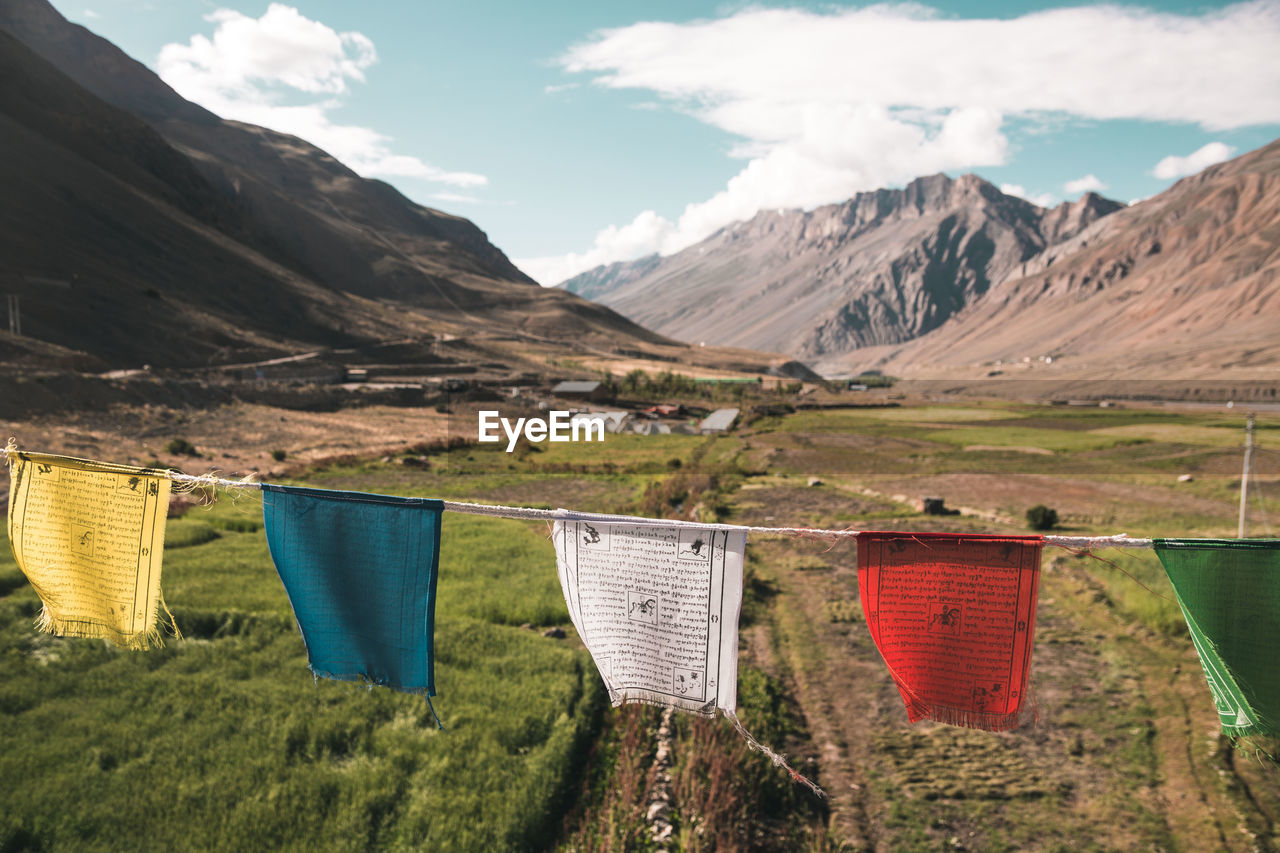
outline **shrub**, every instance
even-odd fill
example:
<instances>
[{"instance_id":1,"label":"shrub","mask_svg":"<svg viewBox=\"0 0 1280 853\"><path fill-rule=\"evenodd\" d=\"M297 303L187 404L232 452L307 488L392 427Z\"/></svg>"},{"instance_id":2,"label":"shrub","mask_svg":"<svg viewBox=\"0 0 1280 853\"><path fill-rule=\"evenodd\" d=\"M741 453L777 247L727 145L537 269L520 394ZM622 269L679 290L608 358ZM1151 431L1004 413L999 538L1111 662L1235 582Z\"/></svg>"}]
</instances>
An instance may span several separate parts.
<instances>
[{"instance_id":1,"label":"shrub","mask_svg":"<svg viewBox=\"0 0 1280 853\"><path fill-rule=\"evenodd\" d=\"M1026 518L1031 529L1039 531L1049 530L1057 526L1058 518L1057 511L1042 504L1028 509L1026 513Z\"/></svg>"},{"instance_id":2,"label":"shrub","mask_svg":"<svg viewBox=\"0 0 1280 853\"><path fill-rule=\"evenodd\" d=\"M634 393L643 391L649 383L649 379L648 374L643 370L638 368L630 371L623 377L620 386L622 390Z\"/></svg>"},{"instance_id":3,"label":"shrub","mask_svg":"<svg viewBox=\"0 0 1280 853\"><path fill-rule=\"evenodd\" d=\"M271 458L278 462L286 460L287 452L282 449L275 449L271 451Z\"/></svg>"},{"instance_id":4,"label":"shrub","mask_svg":"<svg viewBox=\"0 0 1280 853\"><path fill-rule=\"evenodd\" d=\"M184 438L179 437L173 439L166 444L164 449L167 453L175 455L198 456L199 453L196 447Z\"/></svg>"}]
</instances>

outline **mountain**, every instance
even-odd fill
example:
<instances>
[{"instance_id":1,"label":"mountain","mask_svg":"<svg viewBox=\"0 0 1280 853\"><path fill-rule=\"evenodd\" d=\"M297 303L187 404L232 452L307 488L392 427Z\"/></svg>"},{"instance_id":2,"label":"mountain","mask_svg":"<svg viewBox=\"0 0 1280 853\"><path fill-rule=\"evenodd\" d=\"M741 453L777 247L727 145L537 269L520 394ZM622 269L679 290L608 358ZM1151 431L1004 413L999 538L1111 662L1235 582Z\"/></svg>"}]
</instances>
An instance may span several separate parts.
<instances>
[{"instance_id":1,"label":"mountain","mask_svg":"<svg viewBox=\"0 0 1280 853\"><path fill-rule=\"evenodd\" d=\"M601 301L611 293L642 277L661 264L661 257L655 253L632 261L621 261L599 266L561 283L563 288L586 299Z\"/></svg>"},{"instance_id":2,"label":"mountain","mask_svg":"<svg viewBox=\"0 0 1280 853\"><path fill-rule=\"evenodd\" d=\"M1086 376L1249 376L1274 380L1280 357L1280 142L1275 142L1182 180L1164 192L1093 224L1072 239L1031 259L938 330L904 346L856 353L827 365L832 370L878 367L904 375L943 375L989 371L998 360L1002 376L1050 376L1063 370Z\"/></svg>"},{"instance_id":3,"label":"mountain","mask_svg":"<svg viewBox=\"0 0 1280 853\"><path fill-rule=\"evenodd\" d=\"M292 136L220 118L182 98L155 75L105 40L67 21L44 0L5 0L0 10L0 289L21 294L23 331L31 338L114 365L191 365L285 354L316 346L349 346L406 335L477 332L511 334L537 339L661 342L660 338L604 307L533 283L470 221L412 203L386 183L361 178L322 150ZM8 337L0 347L0 360L23 343Z\"/></svg>"},{"instance_id":4,"label":"mountain","mask_svg":"<svg viewBox=\"0 0 1280 853\"><path fill-rule=\"evenodd\" d=\"M110 364L165 363L166 352L174 363L224 347L270 350L303 340L338 344L345 339L335 332L346 307L336 293L316 286L235 237L251 229L241 210L217 192L196 168L146 123L91 96L6 33L0 32L0 259L0 287L21 297L23 331L28 337L92 354ZM352 311L354 323L366 319L359 308Z\"/></svg>"},{"instance_id":5,"label":"mountain","mask_svg":"<svg viewBox=\"0 0 1280 853\"><path fill-rule=\"evenodd\" d=\"M680 340L774 350L809 359L825 358L869 346L902 343L937 329L999 281L1050 246L1070 238L1123 206L1092 194L1049 211L1007 194L973 174L954 179L941 174L914 180L903 189L861 193L846 202L809 210L767 211L723 229L677 254L597 268L563 284L566 289L601 301L643 325Z\"/></svg>"}]
</instances>

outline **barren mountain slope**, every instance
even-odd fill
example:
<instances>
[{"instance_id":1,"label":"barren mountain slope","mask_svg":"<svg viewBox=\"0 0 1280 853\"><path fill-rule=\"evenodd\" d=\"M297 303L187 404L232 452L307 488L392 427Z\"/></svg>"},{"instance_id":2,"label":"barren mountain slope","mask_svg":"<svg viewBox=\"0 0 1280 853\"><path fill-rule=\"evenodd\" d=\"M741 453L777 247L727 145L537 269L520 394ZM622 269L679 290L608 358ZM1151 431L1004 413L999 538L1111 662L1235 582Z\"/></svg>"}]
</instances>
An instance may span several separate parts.
<instances>
[{"instance_id":1,"label":"barren mountain slope","mask_svg":"<svg viewBox=\"0 0 1280 853\"><path fill-rule=\"evenodd\" d=\"M89 354L111 365L200 363L226 348L266 353L311 343L337 344L394 331L397 325L379 320L377 306L320 288L234 237L250 229L237 208L221 197L188 161L144 122L93 97L4 32L0 34L0 259L0 288L22 298L22 323L25 336Z\"/></svg>"},{"instance_id":2,"label":"barren mountain slope","mask_svg":"<svg viewBox=\"0 0 1280 853\"><path fill-rule=\"evenodd\" d=\"M1008 362L1053 357L1049 370L1100 376L1252 376L1275 379L1280 361L1280 145L1279 141L1178 182L1165 192L1097 223L1067 252L1050 252L1027 263L1027 274L1000 284L938 331L902 347L854 355L827 368L878 366L900 374L974 373L1001 359L1007 376Z\"/></svg>"},{"instance_id":3,"label":"barren mountain slope","mask_svg":"<svg viewBox=\"0 0 1280 853\"><path fill-rule=\"evenodd\" d=\"M609 294L642 277L661 264L663 259L655 253L630 261L621 261L599 266L578 275L560 284L565 290L594 301L607 302Z\"/></svg>"},{"instance_id":4,"label":"barren mountain slope","mask_svg":"<svg viewBox=\"0 0 1280 853\"><path fill-rule=\"evenodd\" d=\"M678 254L596 269L565 283L566 288L598 299L644 325L679 339L764 348L813 359L871 345L900 343L935 329L1001 278L1053 242L1067 238L1121 206L1091 194L1048 213L1023 199L1006 195L973 174L954 179L937 175L915 180L902 190L880 190L811 211L770 211L728 227Z\"/></svg>"},{"instance_id":5,"label":"barren mountain slope","mask_svg":"<svg viewBox=\"0 0 1280 853\"><path fill-rule=\"evenodd\" d=\"M263 256L289 275L330 293L317 301L363 300L391 334L413 334L427 327L521 333L559 338L596 337L603 341L655 342L661 339L610 311L567 294L536 287L470 221L411 203L386 183L363 179L321 150L295 137L221 119L180 97L151 72L105 40L67 21L44 0L8 0L0 6L0 25L94 95L142 119L159 133L149 150L171 164L184 159L187 184L159 197L186 209L196 204L203 223L239 245L235 250ZM145 248L135 246L80 259L78 268L67 262L49 269L13 258L13 273L70 276L78 269L101 271L165 293L187 277L174 270L148 269L155 249L181 258L185 253L167 241L154 240ZM307 312L295 308L276 317L305 342L326 344L375 331L361 326L359 314L347 322L344 309L321 323L327 330L319 336L306 329ZM253 313L273 313L272 295L256 285L231 283L215 266L206 266L209 289L242 287L262 294L262 304L240 306ZM90 196L87 187L80 191L108 229L147 230L127 219L111 223L129 210ZM74 216L61 227L64 244L94 232L76 225ZM73 153L95 164L102 159L85 144L73 146ZM36 193L48 190L58 180L36 181L29 175ZM55 249L36 245L34 252L56 257ZM170 355L169 363L185 363L190 359ZM36 312L39 294L28 294ZM282 348L293 349L293 341L280 341ZM182 320L174 319L176 333L182 331ZM39 244L39 232L27 236ZM20 219L20 210L5 213Z\"/></svg>"}]
</instances>

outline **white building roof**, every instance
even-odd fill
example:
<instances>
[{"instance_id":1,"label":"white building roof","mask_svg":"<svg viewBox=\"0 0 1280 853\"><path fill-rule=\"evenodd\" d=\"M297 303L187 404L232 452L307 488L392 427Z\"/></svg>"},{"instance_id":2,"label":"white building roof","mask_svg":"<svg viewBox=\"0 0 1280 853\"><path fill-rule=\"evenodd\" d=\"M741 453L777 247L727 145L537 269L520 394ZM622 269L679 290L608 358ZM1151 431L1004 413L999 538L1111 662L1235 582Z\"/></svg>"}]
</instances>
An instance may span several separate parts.
<instances>
[{"instance_id":1,"label":"white building roof","mask_svg":"<svg viewBox=\"0 0 1280 853\"><path fill-rule=\"evenodd\" d=\"M583 380L567 380L559 383L552 388L552 393L567 393L588 394L598 389L601 385L601 381Z\"/></svg>"},{"instance_id":2,"label":"white building roof","mask_svg":"<svg viewBox=\"0 0 1280 853\"><path fill-rule=\"evenodd\" d=\"M726 408L714 411L700 423L699 429L704 432L708 431L721 432L730 429L739 414L739 408Z\"/></svg>"},{"instance_id":3,"label":"white building roof","mask_svg":"<svg viewBox=\"0 0 1280 853\"><path fill-rule=\"evenodd\" d=\"M570 422L581 421L603 421L606 432L618 432L630 418L630 413L623 411L609 411L605 412L596 412L576 413L570 416Z\"/></svg>"}]
</instances>

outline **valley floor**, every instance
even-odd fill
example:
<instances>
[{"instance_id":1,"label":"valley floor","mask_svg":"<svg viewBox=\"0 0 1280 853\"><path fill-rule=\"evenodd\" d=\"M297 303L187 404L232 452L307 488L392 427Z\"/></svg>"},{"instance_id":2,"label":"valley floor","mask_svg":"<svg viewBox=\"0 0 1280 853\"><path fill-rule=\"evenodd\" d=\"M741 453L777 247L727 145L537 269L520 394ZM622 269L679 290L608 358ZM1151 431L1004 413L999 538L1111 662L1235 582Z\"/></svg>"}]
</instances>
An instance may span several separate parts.
<instances>
[{"instance_id":1,"label":"valley floor","mask_svg":"<svg viewBox=\"0 0 1280 853\"><path fill-rule=\"evenodd\" d=\"M1210 695L1161 569L1150 552L1102 552L1102 560L1046 548L1033 666L1035 722L1002 735L925 723L912 726L861 618L853 543L752 536L742 628L741 713L756 736L786 750L831 796L820 804L744 746L726 722L677 717L667 728L653 709L608 710L560 601L551 548L533 524L449 516L442 560L441 629L441 711L451 732L429 733L425 712L405 698L312 681L255 521L255 502L237 499L172 520L165 565L166 595L189 639L152 654L117 653L96 643L50 639L29 627L37 602L4 548L0 556L0 650L7 676L1 692L0 793L9 805L0 827L0 847L107 849L123 840L173 838L166 800L184 809L188 844L207 850L219 839L261 837L272 846L405 848L423 844L584 850L657 849L648 817L663 790L672 833L664 849L967 850L1280 850L1280 772L1273 760L1222 741ZM777 526L1022 533L1024 510L1040 502L1058 508L1066 534L1233 536L1240 464L1241 413L1222 410L1084 409L970 402L795 413L754 419L727 436L610 436L605 444L499 450L443 446L460 428L432 410L373 407L312 415L241 404L210 410L125 409L4 424L29 449L109 459L267 475L325 487ZM1260 533L1280 520L1280 456L1272 448L1280 419L1262 412L1250 522ZM961 515L924 516L911 503L924 495L943 497ZM120 716L130 707L154 707L138 719L157 747L144 747ZM202 457L171 457L163 449L174 437L189 440ZM273 804L287 802L317 822L310 828ZM228 792L211 807L203 799L214 782ZM566 641L539 636L550 625L568 629ZM245 742L229 752L218 746L228 736Z\"/></svg>"}]
</instances>

